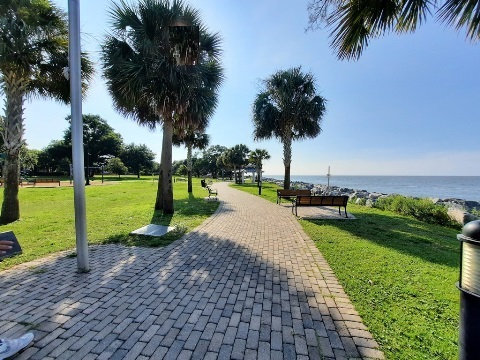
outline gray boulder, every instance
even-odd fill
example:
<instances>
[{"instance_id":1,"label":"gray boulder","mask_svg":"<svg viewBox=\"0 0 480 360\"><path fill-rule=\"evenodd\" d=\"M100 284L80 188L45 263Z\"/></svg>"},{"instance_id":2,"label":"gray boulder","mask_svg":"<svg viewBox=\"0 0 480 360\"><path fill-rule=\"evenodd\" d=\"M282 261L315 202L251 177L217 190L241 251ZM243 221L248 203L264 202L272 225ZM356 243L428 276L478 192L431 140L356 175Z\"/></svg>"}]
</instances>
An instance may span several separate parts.
<instances>
[{"instance_id":1,"label":"gray boulder","mask_svg":"<svg viewBox=\"0 0 480 360\"><path fill-rule=\"evenodd\" d=\"M474 220L478 220L479 218L458 207L450 207L447 212L449 216L452 220L457 222L462 225L466 225L465 224Z\"/></svg>"}]
</instances>

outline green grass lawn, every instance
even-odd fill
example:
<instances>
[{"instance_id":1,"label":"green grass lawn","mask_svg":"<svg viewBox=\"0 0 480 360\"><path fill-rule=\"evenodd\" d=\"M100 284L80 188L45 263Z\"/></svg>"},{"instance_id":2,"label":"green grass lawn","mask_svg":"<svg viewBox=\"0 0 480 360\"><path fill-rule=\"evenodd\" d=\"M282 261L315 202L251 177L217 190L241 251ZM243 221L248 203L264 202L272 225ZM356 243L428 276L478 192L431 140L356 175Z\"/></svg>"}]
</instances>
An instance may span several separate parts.
<instances>
[{"instance_id":1,"label":"green grass lawn","mask_svg":"<svg viewBox=\"0 0 480 360\"><path fill-rule=\"evenodd\" d=\"M209 193L201 187L199 179L193 179L193 196L187 194L187 182L174 182L174 215L165 216L159 211L154 213L154 206L158 183L151 178L122 177L120 181L112 181L103 185L86 187L87 219L88 244L121 243L129 245L165 246L200 224L216 210L219 202L203 200ZM11 224L0 226L0 232L12 230L20 242L24 254L0 261L0 270L62 250L75 248L75 237L73 187L48 187L40 186L35 188L31 187L20 188L19 194L21 214L21 219ZM159 238L144 236L130 236L129 232L151 223L172 226L177 226L177 230ZM102 180L95 178L94 183L99 184ZM3 191L0 191L0 201L3 201Z\"/></svg>"},{"instance_id":2,"label":"green grass lawn","mask_svg":"<svg viewBox=\"0 0 480 360\"><path fill-rule=\"evenodd\" d=\"M460 244L456 239L457 230L428 224L403 216L362 206L348 205L348 209L357 220L300 220L301 225L313 240L332 268L356 308L388 359L458 359L459 292L455 286L459 275ZM275 203L277 185L263 183L262 197ZM250 184L232 186L258 195L258 188Z\"/></svg>"}]
</instances>

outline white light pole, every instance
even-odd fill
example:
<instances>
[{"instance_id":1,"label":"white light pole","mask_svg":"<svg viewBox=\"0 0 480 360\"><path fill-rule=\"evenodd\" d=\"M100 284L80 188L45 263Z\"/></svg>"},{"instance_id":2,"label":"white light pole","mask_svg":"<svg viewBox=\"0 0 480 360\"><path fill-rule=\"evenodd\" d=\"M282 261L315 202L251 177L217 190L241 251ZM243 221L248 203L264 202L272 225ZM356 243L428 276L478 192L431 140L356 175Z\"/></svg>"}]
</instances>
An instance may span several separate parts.
<instances>
[{"instance_id":1,"label":"white light pole","mask_svg":"<svg viewBox=\"0 0 480 360\"><path fill-rule=\"evenodd\" d=\"M69 28L69 67L71 104L72 150L74 189L75 222L76 234L77 264L79 272L85 272L89 271L88 249L86 223L86 211L84 165L83 134L82 104L81 83L81 62L80 39L80 13L79 0L68 0L68 6Z\"/></svg>"}]
</instances>

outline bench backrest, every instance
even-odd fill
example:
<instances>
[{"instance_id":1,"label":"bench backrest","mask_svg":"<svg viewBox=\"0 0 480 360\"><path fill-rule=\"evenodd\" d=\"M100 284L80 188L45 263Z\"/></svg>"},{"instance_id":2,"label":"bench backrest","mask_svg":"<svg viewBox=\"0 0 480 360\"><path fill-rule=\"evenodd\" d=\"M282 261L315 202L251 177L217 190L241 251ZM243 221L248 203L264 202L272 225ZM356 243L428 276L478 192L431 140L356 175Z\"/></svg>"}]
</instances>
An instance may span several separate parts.
<instances>
[{"instance_id":1,"label":"bench backrest","mask_svg":"<svg viewBox=\"0 0 480 360\"><path fill-rule=\"evenodd\" d=\"M349 196L300 196L302 195L296 197L296 204L301 206L303 205L322 206L346 206L348 202Z\"/></svg>"},{"instance_id":2,"label":"bench backrest","mask_svg":"<svg viewBox=\"0 0 480 360\"><path fill-rule=\"evenodd\" d=\"M40 182L46 183L55 182L59 182L59 180L57 179L34 179L34 183L35 182L41 183Z\"/></svg>"},{"instance_id":3,"label":"bench backrest","mask_svg":"<svg viewBox=\"0 0 480 360\"><path fill-rule=\"evenodd\" d=\"M311 191L309 190L305 190L281 189L277 189L277 196L292 196L307 195L311 195Z\"/></svg>"}]
</instances>

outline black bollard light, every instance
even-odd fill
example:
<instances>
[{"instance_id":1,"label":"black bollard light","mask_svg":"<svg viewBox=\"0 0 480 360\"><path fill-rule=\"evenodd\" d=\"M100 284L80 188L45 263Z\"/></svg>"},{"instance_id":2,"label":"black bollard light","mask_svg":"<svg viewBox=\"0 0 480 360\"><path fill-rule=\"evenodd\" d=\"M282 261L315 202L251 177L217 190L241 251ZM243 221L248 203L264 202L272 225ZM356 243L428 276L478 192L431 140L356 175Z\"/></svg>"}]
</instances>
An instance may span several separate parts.
<instances>
[{"instance_id":1,"label":"black bollard light","mask_svg":"<svg viewBox=\"0 0 480 360\"><path fill-rule=\"evenodd\" d=\"M258 189L259 187L259 193L257 194L261 195L262 189L262 183L260 180L258 184L259 185Z\"/></svg>"},{"instance_id":2,"label":"black bollard light","mask_svg":"<svg viewBox=\"0 0 480 360\"><path fill-rule=\"evenodd\" d=\"M460 278L457 286L460 291L460 319L459 342L459 359L463 360L472 359L480 359L480 344L479 340L480 328L480 220L476 220L466 224L462 230L462 234L457 235L457 239L461 241Z\"/></svg>"}]
</instances>

